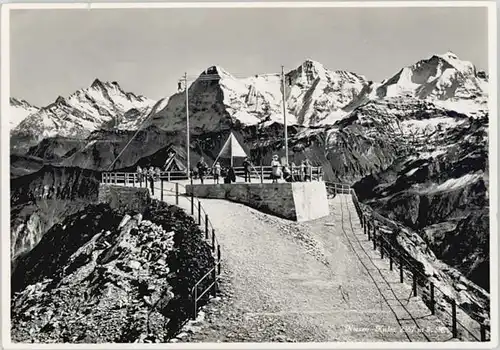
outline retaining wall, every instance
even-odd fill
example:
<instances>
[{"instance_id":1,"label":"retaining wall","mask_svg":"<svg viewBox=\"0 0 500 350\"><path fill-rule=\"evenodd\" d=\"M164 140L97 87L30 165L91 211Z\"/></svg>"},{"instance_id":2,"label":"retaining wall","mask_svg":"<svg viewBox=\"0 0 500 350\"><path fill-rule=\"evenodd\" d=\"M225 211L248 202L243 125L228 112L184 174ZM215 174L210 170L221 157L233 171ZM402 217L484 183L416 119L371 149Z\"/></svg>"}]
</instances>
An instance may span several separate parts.
<instances>
[{"instance_id":1,"label":"retaining wall","mask_svg":"<svg viewBox=\"0 0 500 350\"><path fill-rule=\"evenodd\" d=\"M108 203L112 209L116 209L122 212L138 212L142 213L147 206L151 203L151 199L149 191L147 188L127 187L117 185L101 184L100 183L98 195L98 203Z\"/></svg>"},{"instance_id":2,"label":"retaining wall","mask_svg":"<svg viewBox=\"0 0 500 350\"><path fill-rule=\"evenodd\" d=\"M206 184L186 185L186 191L187 195L193 194L195 197L204 198L227 199L236 202L241 203L270 214L296 221L307 221L323 217L329 215L326 187L324 182L313 181L313 182L281 183L244 183L222 184Z\"/></svg>"}]
</instances>

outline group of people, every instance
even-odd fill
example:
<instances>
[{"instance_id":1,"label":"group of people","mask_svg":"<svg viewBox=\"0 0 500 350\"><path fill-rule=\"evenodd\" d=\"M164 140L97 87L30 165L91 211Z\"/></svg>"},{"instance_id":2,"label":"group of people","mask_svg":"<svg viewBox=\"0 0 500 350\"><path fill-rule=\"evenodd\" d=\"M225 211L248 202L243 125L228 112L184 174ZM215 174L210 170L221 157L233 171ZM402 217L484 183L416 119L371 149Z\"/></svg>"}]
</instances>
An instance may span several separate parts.
<instances>
[{"instance_id":1,"label":"group of people","mask_svg":"<svg viewBox=\"0 0 500 350\"><path fill-rule=\"evenodd\" d=\"M197 161L196 169L192 170L191 175L192 179L198 177L203 185L204 183L205 176L211 172L213 174L214 184L220 184L220 178L223 178L224 183L231 183L236 181L236 177L233 166L225 167L221 166L220 162L216 161L213 165L212 169L209 169L209 167L202 156L198 162Z\"/></svg>"},{"instance_id":2,"label":"group of people","mask_svg":"<svg viewBox=\"0 0 500 350\"><path fill-rule=\"evenodd\" d=\"M139 181L144 181L147 179L155 181L159 180L161 173L161 171L159 167L154 167L150 166L149 169L147 168L142 169L140 166L137 166L136 171L137 172Z\"/></svg>"},{"instance_id":3,"label":"group of people","mask_svg":"<svg viewBox=\"0 0 500 350\"><path fill-rule=\"evenodd\" d=\"M303 160L299 166L292 162L282 165L279 160L278 156L274 155L270 164L272 168L271 175L272 182L275 183L281 178L288 182L311 181L311 172L312 168L308 159ZM206 176L211 172L213 176L214 184L219 184L222 177L224 183L231 183L236 181L236 176L233 166L222 167L219 161L216 161L210 169L207 163L202 156L197 163L196 168L191 171L191 178L200 178L202 185ZM139 165L136 171L140 181L156 181L160 179L161 171L159 167L151 167L142 169ZM252 171L257 172L249 159L245 158L243 163L244 177L245 182L251 182Z\"/></svg>"},{"instance_id":4,"label":"group of people","mask_svg":"<svg viewBox=\"0 0 500 350\"><path fill-rule=\"evenodd\" d=\"M292 182L311 181L312 173L312 168L311 164L308 159L303 160L299 167L293 162L282 165L279 161L278 155L274 155L271 164L272 170L271 174L272 182L275 183L282 178L288 182Z\"/></svg>"}]
</instances>

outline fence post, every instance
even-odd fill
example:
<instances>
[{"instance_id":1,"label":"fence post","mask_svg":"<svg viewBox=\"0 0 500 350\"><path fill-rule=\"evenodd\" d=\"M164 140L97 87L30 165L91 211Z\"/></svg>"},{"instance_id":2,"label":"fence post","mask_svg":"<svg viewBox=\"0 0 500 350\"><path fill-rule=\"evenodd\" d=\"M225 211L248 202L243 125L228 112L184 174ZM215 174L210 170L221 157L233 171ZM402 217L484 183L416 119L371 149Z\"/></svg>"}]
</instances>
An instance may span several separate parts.
<instances>
[{"instance_id":1,"label":"fence post","mask_svg":"<svg viewBox=\"0 0 500 350\"><path fill-rule=\"evenodd\" d=\"M400 264L400 283L403 283L403 258L401 255L399 260Z\"/></svg>"},{"instance_id":2,"label":"fence post","mask_svg":"<svg viewBox=\"0 0 500 350\"><path fill-rule=\"evenodd\" d=\"M384 259L384 241L382 235L382 234L379 235L380 243L380 251L381 259Z\"/></svg>"},{"instance_id":3,"label":"fence post","mask_svg":"<svg viewBox=\"0 0 500 350\"><path fill-rule=\"evenodd\" d=\"M221 272L221 264L220 259L221 261L221 256L220 245L217 245L217 254L218 268L218 272L219 276Z\"/></svg>"},{"instance_id":4,"label":"fence post","mask_svg":"<svg viewBox=\"0 0 500 350\"><path fill-rule=\"evenodd\" d=\"M451 302L452 308L452 332L453 338L457 338L458 334L457 330L457 326L456 309L456 302L453 298Z\"/></svg>"},{"instance_id":5,"label":"fence post","mask_svg":"<svg viewBox=\"0 0 500 350\"><path fill-rule=\"evenodd\" d=\"M487 341L486 340L486 327L482 322L480 325L480 340L483 342Z\"/></svg>"},{"instance_id":6,"label":"fence post","mask_svg":"<svg viewBox=\"0 0 500 350\"><path fill-rule=\"evenodd\" d=\"M209 217L208 219L208 214L205 214L205 239L208 239L208 231L209 233L208 223Z\"/></svg>"},{"instance_id":7,"label":"fence post","mask_svg":"<svg viewBox=\"0 0 500 350\"><path fill-rule=\"evenodd\" d=\"M198 199L198 225L201 225L201 203Z\"/></svg>"},{"instance_id":8,"label":"fence post","mask_svg":"<svg viewBox=\"0 0 500 350\"><path fill-rule=\"evenodd\" d=\"M213 283L213 296L216 297L217 293L217 267L218 266L214 265L213 272L212 271Z\"/></svg>"},{"instance_id":9,"label":"fence post","mask_svg":"<svg viewBox=\"0 0 500 350\"><path fill-rule=\"evenodd\" d=\"M194 192L192 187L191 200L191 215L194 215Z\"/></svg>"},{"instance_id":10,"label":"fence post","mask_svg":"<svg viewBox=\"0 0 500 350\"><path fill-rule=\"evenodd\" d=\"M215 252L215 231L216 230L212 229L212 252Z\"/></svg>"},{"instance_id":11,"label":"fence post","mask_svg":"<svg viewBox=\"0 0 500 350\"><path fill-rule=\"evenodd\" d=\"M417 295L417 276L415 270L416 269L412 269L412 275L413 291L413 296L416 297Z\"/></svg>"},{"instance_id":12,"label":"fence post","mask_svg":"<svg viewBox=\"0 0 500 350\"><path fill-rule=\"evenodd\" d=\"M264 172L264 168L262 164L261 166L261 183L263 183Z\"/></svg>"},{"instance_id":13,"label":"fence post","mask_svg":"<svg viewBox=\"0 0 500 350\"><path fill-rule=\"evenodd\" d=\"M133 179L132 177L133 181L133 187L136 187L136 173L133 173Z\"/></svg>"},{"instance_id":14,"label":"fence post","mask_svg":"<svg viewBox=\"0 0 500 350\"><path fill-rule=\"evenodd\" d=\"M393 249L391 245L389 245L388 250L390 266L390 269L392 272L393 268Z\"/></svg>"},{"instance_id":15,"label":"fence post","mask_svg":"<svg viewBox=\"0 0 500 350\"><path fill-rule=\"evenodd\" d=\"M435 313L435 307L434 290L434 285L432 281L430 281L430 304L431 314L434 315Z\"/></svg>"},{"instance_id":16,"label":"fence post","mask_svg":"<svg viewBox=\"0 0 500 350\"><path fill-rule=\"evenodd\" d=\"M160 177L161 191L161 201L165 200L164 199L164 179Z\"/></svg>"},{"instance_id":17,"label":"fence post","mask_svg":"<svg viewBox=\"0 0 500 350\"><path fill-rule=\"evenodd\" d=\"M367 232L367 226L366 219L363 215L363 223L364 233L366 236Z\"/></svg>"},{"instance_id":18,"label":"fence post","mask_svg":"<svg viewBox=\"0 0 500 350\"><path fill-rule=\"evenodd\" d=\"M369 221L367 225L368 226L367 229L368 236L368 240L371 240L371 224Z\"/></svg>"},{"instance_id":19,"label":"fence post","mask_svg":"<svg viewBox=\"0 0 500 350\"><path fill-rule=\"evenodd\" d=\"M168 174L168 182L172 181L171 180L171 172L166 173Z\"/></svg>"},{"instance_id":20,"label":"fence post","mask_svg":"<svg viewBox=\"0 0 500 350\"><path fill-rule=\"evenodd\" d=\"M377 246L377 239L376 230L374 226L373 235L373 249L376 250Z\"/></svg>"},{"instance_id":21,"label":"fence post","mask_svg":"<svg viewBox=\"0 0 500 350\"><path fill-rule=\"evenodd\" d=\"M193 320L196 320L197 316L197 285L194 289L194 305Z\"/></svg>"},{"instance_id":22,"label":"fence post","mask_svg":"<svg viewBox=\"0 0 500 350\"><path fill-rule=\"evenodd\" d=\"M179 185L176 181L175 185L176 197L176 205L180 204L179 203Z\"/></svg>"}]
</instances>

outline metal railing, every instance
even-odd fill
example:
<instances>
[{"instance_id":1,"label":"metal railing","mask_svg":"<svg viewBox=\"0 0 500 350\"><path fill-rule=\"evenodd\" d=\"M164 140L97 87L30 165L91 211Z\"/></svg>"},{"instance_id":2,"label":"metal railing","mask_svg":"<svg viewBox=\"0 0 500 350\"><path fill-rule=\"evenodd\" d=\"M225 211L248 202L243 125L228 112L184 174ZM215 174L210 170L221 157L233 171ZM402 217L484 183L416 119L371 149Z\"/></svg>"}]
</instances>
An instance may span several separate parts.
<instances>
[{"instance_id":1,"label":"metal railing","mask_svg":"<svg viewBox=\"0 0 500 350\"><path fill-rule=\"evenodd\" d=\"M430 309L432 315L436 315L447 327L451 329L453 338L457 338L483 342L490 341L491 337L491 327L475 319L469 312L456 302L454 297L444 292L436 285L436 281L423 273L412 263L404 256L403 248L398 248L391 242L386 237L376 223L378 221L374 215L370 215L362 210L356 194L353 188L346 184L332 183L326 183L327 188L335 194L350 194L365 235L367 235L368 240L373 242L373 249L380 252L381 259L389 259L389 270L399 269L400 284L409 279L412 285L412 295L415 297L419 295L424 303ZM376 217L382 219L379 213Z\"/></svg>"},{"instance_id":2,"label":"metal railing","mask_svg":"<svg viewBox=\"0 0 500 350\"><path fill-rule=\"evenodd\" d=\"M116 184L122 184L136 186L142 186L142 183L148 180L149 176L147 174L143 174L130 172L103 172L101 183ZM311 167L307 168L307 172L302 171L301 167L290 167L291 174L294 181L300 181L313 180L322 181L324 176L322 167ZM160 179L167 180L168 182L182 180L188 180L189 178L185 172L181 171L164 171L154 175L152 177L158 181ZM258 167L252 167L252 171L248 173L251 179L259 179L263 183L264 179L270 179L272 174L272 166L260 166ZM235 175L239 177L245 177L245 171L244 167L234 167ZM212 169L206 174L204 175L204 179L213 179L214 175ZM195 178L199 176L198 174Z\"/></svg>"},{"instance_id":3,"label":"metal railing","mask_svg":"<svg viewBox=\"0 0 500 350\"><path fill-rule=\"evenodd\" d=\"M193 312L192 316L195 320L198 314L199 302L203 296L210 291L214 297L216 296L219 277L221 272L221 254L220 245L217 239L214 228L205 209L203 207L199 199L192 195L187 197L185 186L176 182L169 181L175 178L172 173L163 173L156 182L159 182L159 188L155 182L147 181L144 176L136 173L102 173L102 178L101 182L107 184L129 186L143 188L148 188L154 197L155 190L159 190L160 194L160 200L164 202L165 192L175 194L175 204L179 205L180 196L188 199L190 204L190 213L193 218L204 234L204 238L208 242L215 260L215 264L204 276L199 279L191 289L191 297L193 301ZM209 286L200 291L199 287L209 278L213 279ZM175 189L166 188L165 183L173 184ZM180 188L184 189L184 193L180 193ZM184 179L187 178L184 172Z\"/></svg>"}]
</instances>

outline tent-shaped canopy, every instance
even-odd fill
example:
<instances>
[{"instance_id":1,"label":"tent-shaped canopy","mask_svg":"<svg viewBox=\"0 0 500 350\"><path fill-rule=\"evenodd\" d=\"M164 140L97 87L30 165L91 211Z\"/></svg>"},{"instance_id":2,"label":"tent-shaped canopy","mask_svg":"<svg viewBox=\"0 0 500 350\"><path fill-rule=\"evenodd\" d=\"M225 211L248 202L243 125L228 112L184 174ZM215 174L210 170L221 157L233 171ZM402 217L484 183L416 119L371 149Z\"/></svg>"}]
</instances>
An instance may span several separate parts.
<instances>
[{"instance_id":1,"label":"tent-shaped canopy","mask_svg":"<svg viewBox=\"0 0 500 350\"><path fill-rule=\"evenodd\" d=\"M214 163L219 159L230 159L231 163L231 166L233 166L233 158L238 157L243 158L248 156L244 150L241 144L237 139L232 131L228 138L224 144L216 159Z\"/></svg>"},{"instance_id":2,"label":"tent-shaped canopy","mask_svg":"<svg viewBox=\"0 0 500 350\"><path fill-rule=\"evenodd\" d=\"M182 161L178 159L175 152L170 150L169 155L163 167L165 171L180 171L184 172L186 171L186 167L182 162Z\"/></svg>"}]
</instances>

